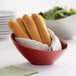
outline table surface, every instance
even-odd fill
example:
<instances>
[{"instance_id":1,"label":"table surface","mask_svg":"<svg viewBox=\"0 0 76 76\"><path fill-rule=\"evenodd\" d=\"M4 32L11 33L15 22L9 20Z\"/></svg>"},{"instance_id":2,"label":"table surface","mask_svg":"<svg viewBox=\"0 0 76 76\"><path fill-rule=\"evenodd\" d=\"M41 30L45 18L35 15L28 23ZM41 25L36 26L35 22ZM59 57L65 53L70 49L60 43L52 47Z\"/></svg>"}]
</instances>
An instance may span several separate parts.
<instances>
[{"instance_id":1,"label":"table surface","mask_svg":"<svg viewBox=\"0 0 76 76\"><path fill-rule=\"evenodd\" d=\"M40 65L33 65L31 64L25 59L24 58L18 51L14 45L13 44L10 38L10 36L4 38L0 38L0 68L7 66L12 65L18 66L24 68L38 70L36 71L40 72L31 76L76 76L76 38L69 40L67 40L68 46L67 50L66 51L54 64L50 65L42 65L44 66Z\"/></svg>"}]
</instances>

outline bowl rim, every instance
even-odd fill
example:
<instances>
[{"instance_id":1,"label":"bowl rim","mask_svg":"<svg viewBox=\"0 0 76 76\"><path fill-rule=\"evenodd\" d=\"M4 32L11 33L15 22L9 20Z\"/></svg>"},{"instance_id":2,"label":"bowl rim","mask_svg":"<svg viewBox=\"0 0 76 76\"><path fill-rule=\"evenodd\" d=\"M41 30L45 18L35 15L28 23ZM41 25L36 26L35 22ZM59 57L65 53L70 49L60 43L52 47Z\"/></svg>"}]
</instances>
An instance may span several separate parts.
<instances>
[{"instance_id":1,"label":"bowl rim","mask_svg":"<svg viewBox=\"0 0 76 76\"><path fill-rule=\"evenodd\" d=\"M68 45L66 41L60 37L58 37L61 43L62 42L64 45L65 43L65 48L61 49L63 50L53 51L47 51L35 49L24 46L26 45L20 44L21 43L15 40L15 36L13 32L11 35L11 40L15 43L21 46L30 50L37 51L35 50L42 52L56 52L63 51L67 49Z\"/></svg>"},{"instance_id":2,"label":"bowl rim","mask_svg":"<svg viewBox=\"0 0 76 76\"><path fill-rule=\"evenodd\" d=\"M68 16L64 18L56 19L57 20L45 19L44 17L45 21L58 21L63 20L76 16L76 14L74 14L69 16Z\"/></svg>"}]
</instances>

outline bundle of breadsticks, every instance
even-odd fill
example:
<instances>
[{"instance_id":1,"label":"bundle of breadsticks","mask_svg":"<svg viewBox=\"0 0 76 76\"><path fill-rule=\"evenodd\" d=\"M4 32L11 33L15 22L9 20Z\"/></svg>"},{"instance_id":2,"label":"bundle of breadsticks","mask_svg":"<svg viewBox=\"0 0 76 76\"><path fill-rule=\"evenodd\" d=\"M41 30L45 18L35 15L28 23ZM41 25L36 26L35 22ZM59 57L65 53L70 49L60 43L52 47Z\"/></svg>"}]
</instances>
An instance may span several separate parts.
<instances>
[{"instance_id":1,"label":"bundle of breadsticks","mask_svg":"<svg viewBox=\"0 0 76 76\"><path fill-rule=\"evenodd\" d=\"M30 16L26 14L24 15L20 18L16 18L15 20L10 20L8 23L8 25L12 31L15 35L16 37L14 38L22 44L28 47L40 50L51 50L55 51L60 50L62 49L60 41L58 38L50 28L49 30L46 26L45 20L38 14L32 14L32 16Z\"/></svg>"}]
</instances>

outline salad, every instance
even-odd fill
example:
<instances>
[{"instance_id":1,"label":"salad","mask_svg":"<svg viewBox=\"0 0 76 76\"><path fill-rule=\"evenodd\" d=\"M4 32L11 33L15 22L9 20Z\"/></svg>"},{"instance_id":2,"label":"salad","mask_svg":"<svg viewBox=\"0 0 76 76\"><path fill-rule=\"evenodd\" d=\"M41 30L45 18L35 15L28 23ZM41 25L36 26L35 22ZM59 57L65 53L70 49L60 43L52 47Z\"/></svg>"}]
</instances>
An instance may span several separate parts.
<instances>
[{"instance_id":1,"label":"salad","mask_svg":"<svg viewBox=\"0 0 76 76\"><path fill-rule=\"evenodd\" d=\"M69 9L69 10L66 8L64 8L56 6L57 7L54 7L48 11L43 13L43 12L38 13L45 19L48 20L52 19L50 20L54 20L64 18L74 14L76 14L76 10L72 8Z\"/></svg>"}]
</instances>

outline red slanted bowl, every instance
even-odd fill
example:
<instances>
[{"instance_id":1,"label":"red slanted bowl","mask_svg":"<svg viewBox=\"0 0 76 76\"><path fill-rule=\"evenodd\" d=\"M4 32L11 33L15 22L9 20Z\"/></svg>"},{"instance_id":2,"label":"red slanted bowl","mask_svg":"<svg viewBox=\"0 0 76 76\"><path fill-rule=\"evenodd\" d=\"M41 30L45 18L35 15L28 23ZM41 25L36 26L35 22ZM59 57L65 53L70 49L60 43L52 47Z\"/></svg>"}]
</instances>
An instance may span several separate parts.
<instances>
[{"instance_id":1,"label":"red slanted bowl","mask_svg":"<svg viewBox=\"0 0 76 76\"><path fill-rule=\"evenodd\" d=\"M17 41L15 40L15 36L12 32L11 37L11 38L14 44L18 50L24 57L25 58L31 63L35 65L46 65L53 64L65 51L67 47L67 45L66 41L59 37L60 43L61 41L62 49L63 50L53 51L48 51L40 50L29 48L23 45Z\"/></svg>"}]
</instances>

